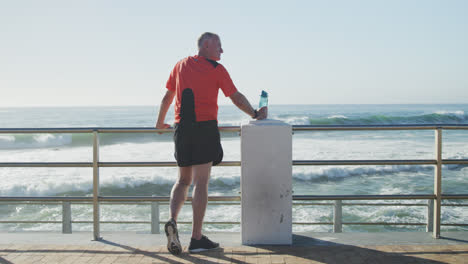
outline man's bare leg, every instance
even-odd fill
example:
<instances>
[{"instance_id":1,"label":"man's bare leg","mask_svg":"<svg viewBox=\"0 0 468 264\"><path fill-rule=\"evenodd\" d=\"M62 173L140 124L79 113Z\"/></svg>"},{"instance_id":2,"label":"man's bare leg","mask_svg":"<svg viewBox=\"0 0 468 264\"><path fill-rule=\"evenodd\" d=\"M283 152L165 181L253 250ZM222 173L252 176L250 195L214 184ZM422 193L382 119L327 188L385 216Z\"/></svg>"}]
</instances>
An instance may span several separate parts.
<instances>
[{"instance_id":1,"label":"man's bare leg","mask_svg":"<svg viewBox=\"0 0 468 264\"><path fill-rule=\"evenodd\" d=\"M178 215L187 197L188 191L190 186L192 182L192 167L194 166L189 166L187 167L179 167L179 176L177 181L174 185L171 192L170 205L170 217L177 221Z\"/></svg>"},{"instance_id":2,"label":"man's bare leg","mask_svg":"<svg viewBox=\"0 0 468 264\"><path fill-rule=\"evenodd\" d=\"M192 166L188 167L179 167L179 176L177 181L174 185L171 192L170 207L170 212L171 218L165 225L165 232L168 240L167 247L172 254L177 255L182 252L182 247L179 239L177 225L176 221L179 213L186 199L189 187L190 187L192 179Z\"/></svg>"},{"instance_id":3,"label":"man's bare leg","mask_svg":"<svg viewBox=\"0 0 468 264\"><path fill-rule=\"evenodd\" d=\"M193 165L193 179L194 187L192 197L193 219L192 234L192 238L199 240L202 236L202 226L208 200L208 185L212 166L212 162L198 165Z\"/></svg>"}]
</instances>

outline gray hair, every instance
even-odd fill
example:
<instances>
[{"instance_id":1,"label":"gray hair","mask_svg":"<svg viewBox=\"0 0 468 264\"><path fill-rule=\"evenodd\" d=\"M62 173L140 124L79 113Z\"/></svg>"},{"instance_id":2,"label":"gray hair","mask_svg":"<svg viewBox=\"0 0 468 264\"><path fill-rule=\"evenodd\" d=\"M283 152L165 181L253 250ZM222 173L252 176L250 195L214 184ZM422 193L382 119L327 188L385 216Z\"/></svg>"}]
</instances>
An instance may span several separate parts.
<instances>
[{"instance_id":1,"label":"gray hair","mask_svg":"<svg viewBox=\"0 0 468 264\"><path fill-rule=\"evenodd\" d=\"M201 49L205 41L215 38L219 38L219 36L217 34L208 32L204 32L198 39L198 49Z\"/></svg>"}]
</instances>

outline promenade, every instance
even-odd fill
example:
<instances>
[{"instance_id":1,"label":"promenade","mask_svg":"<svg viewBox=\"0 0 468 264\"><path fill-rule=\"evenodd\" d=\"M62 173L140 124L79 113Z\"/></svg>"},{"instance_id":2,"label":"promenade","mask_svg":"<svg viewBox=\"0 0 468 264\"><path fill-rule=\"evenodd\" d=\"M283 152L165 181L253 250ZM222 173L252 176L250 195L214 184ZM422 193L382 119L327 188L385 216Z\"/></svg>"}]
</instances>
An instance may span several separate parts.
<instances>
[{"instance_id":1,"label":"promenade","mask_svg":"<svg viewBox=\"0 0 468 264\"><path fill-rule=\"evenodd\" d=\"M66 234L51 232L12 232L10 233L0 233L0 263L71 263L75 264L84 263L98 263L102 264L113 263L217 263L329 263L468 263L468 232L443 232L441 240L432 239L431 234L422 232L354 233L298 233L293 235L293 246L242 246L239 233L208 233L209 237L221 243L221 248L216 250L199 254L189 254L186 249L190 238L189 234L181 234L181 241L184 246L184 252L178 256L174 256L167 252L165 234L154 235L146 233L130 232L102 232L102 240L92 241L92 232L75 232L71 234Z\"/></svg>"}]
</instances>

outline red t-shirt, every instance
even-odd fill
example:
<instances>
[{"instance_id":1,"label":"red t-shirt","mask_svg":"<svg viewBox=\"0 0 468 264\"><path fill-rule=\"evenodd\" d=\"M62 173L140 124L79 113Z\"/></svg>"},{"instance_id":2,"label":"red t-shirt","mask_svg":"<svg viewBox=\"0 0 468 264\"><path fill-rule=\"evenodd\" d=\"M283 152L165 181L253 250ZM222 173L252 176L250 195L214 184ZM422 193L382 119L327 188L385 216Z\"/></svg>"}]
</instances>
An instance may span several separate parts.
<instances>
[{"instance_id":1,"label":"red t-shirt","mask_svg":"<svg viewBox=\"0 0 468 264\"><path fill-rule=\"evenodd\" d=\"M171 73L166 85L167 90L176 91L175 110L175 122L179 124L180 120L181 97L183 90L187 88L191 88L194 95L196 121L200 121L217 120L218 106L217 102L218 96L218 90L221 89L226 97L228 97L235 93L237 90L230 77L226 69L220 64L213 61L208 61L205 57L201 56L195 55L183 59L177 63Z\"/></svg>"}]
</instances>

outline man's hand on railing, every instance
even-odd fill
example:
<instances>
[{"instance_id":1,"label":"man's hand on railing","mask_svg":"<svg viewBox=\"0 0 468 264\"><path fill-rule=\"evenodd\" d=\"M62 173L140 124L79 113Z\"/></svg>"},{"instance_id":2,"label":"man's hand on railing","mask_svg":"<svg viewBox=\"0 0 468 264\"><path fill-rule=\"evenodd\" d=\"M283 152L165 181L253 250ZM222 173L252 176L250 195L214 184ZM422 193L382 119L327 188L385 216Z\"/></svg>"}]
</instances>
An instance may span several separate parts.
<instances>
[{"instance_id":1,"label":"man's hand on railing","mask_svg":"<svg viewBox=\"0 0 468 264\"><path fill-rule=\"evenodd\" d=\"M163 123L161 124L157 123L156 125L156 129L168 129L172 127L168 124ZM158 134L163 134L160 132L158 132Z\"/></svg>"}]
</instances>

